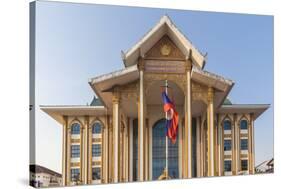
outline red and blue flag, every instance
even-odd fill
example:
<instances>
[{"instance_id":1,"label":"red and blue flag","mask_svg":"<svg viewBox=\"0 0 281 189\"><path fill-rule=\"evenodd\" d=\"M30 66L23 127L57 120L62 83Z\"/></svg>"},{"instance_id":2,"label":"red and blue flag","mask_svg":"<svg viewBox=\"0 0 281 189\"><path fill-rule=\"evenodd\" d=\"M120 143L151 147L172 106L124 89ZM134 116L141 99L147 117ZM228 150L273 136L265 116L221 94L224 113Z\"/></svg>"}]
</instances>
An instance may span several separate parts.
<instances>
[{"instance_id":1,"label":"red and blue flag","mask_svg":"<svg viewBox=\"0 0 281 189\"><path fill-rule=\"evenodd\" d=\"M178 123L178 114L175 108L174 102L170 100L166 92L164 90L162 93L162 98L164 105L164 112L167 113L166 120L166 136L168 136L174 145L176 142Z\"/></svg>"}]
</instances>

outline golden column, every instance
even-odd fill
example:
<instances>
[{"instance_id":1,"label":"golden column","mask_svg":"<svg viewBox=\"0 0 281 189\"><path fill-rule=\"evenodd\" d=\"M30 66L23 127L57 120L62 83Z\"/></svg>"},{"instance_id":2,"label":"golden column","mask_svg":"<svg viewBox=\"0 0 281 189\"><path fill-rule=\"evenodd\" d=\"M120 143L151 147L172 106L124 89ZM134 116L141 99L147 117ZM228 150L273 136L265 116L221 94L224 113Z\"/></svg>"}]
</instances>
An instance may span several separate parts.
<instances>
[{"instance_id":1,"label":"golden column","mask_svg":"<svg viewBox=\"0 0 281 189\"><path fill-rule=\"evenodd\" d=\"M191 178L192 176L192 140L191 136L192 138L191 132L192 134L192 124L191 105L191 72L192 64L190 59L189 58L186 62L186 82L187 80L186 87L186 91L185 110L185 115L184 142L184 164L183 177L186 178Z\"/></svg>"},{"instance_id":2,"label":"golden column","mask_svg":"<svg viewBox=\"0 0 281 189\"><path fill-rule=\"evenodd\" d=\"M67 128L67 116L63 116L63 122L64 120L63 127L63 136L62 157L62 183L64 187L67 183L67 150L68 152L67 147L68 145L67 140L67 133L68 135Z\"/></svg>"},{"instance_id":3,"label":"golden column","mask_svg":"<svg viewBox=\"0 0 281 189\"><path fill-rule=\"evenodd\" d=\"M254 148L254 123L253 114L250 114L250 123L248 125L249 129L248 127L249 136L248 140L249 146L248 145L249 150L248 154L249 174L254 174L255 172L255 165Z\"/></svg>"},{"instance_id":4,"label":"golden column","mask_svg":"<svg viewBox=\"0 0 281 189\"><path fill-rule=\"evenodd\" d=\"M102 140L103 146L102 144L103 152L103 165L102 163L103 175L104 183L108 183L108 142L109 126L108 115L106 115L105 118L106 122L103 130L104 131L103 133Z\"/></svg>"},{"instance_id":5,"label":"golden column","mask_svg":"<svg viewBox=\"0 0 281 189\"><path fill-rule=\"evenodd\" d=\"M221 176L222 174L222 154L223 156L222 149L223 148L222 141L222 126L220 118L220 117L219 113L217 116L217 120L218 134L218 176Z\"/></svg>"},{"instance_id":6,"label":"golden column","mask_svg":"<svg viewBox=\"0 0 281 189\"><path fill-rule=\"evenodd\" d=\"M233 122L234 122L233 126L231 127L232 141L232 145L231 143L232 147L232 175L236 175L237 174L236 163L237 165L236 153L237 151L236 146L237 140L236 142L236 137L237 133L235 132L236 128L235 125L236 127L236 118L237 120L236 116L237 118L236 114L232 115L234 116Z\"/></svg>"},{"instance_id":7,"label":"golden column","mask_svg":"<svg viewBox=\"0 0 281 189\"><path fill-rule=\"evenodd\" d=\"M235 175L237 175L239 171L238 167L239 168L240 157L239 148L239 133L238 118L237 114L234 114L234 125L235 141L234 143L235 147L235 155L234 153L235 157Z\"/></svg>"},{"instance_id":8,"label":"golden column","mask_svg":"<svg viewBox=\"0 0 281 189\"><path fill-rule=\"evenodd\" d=\"M120 144L120 97L119 92L115 89L113 93L112 103L113 109L113 167L112 165L113 171L112 169L113 174L113 178L112 178L114 183L118 183L119 181L119 171L120 147L119 142Z\"/></svg>"},{"instance_id":9,"label":"golden column","mask_svg":"<svg viewBox=\"0 0 281 189\"><path fill-rule=\"evenodd\" d=\"M83 149L84 145L84 140L83 142L84 136L84 125L81 124L80 129L80 171L79 184L84 184L84 147Z\"/></svg>"},{"instance_id":10,"label":"golden column","mask_svg":"<svg viewBox=\"0 0 281 189\"><path fill-rule=\"evenodd\" d=\"M138 66L140 77L139 95L139 99L138 116L139 114L138 121L139 122L138 127L138 168L138 179L139 181L143 181L144 179L144 130L145 126L144 109L144 60L141 58L140 58Z\"/></svg>"},{"instance_id":11,"label":"golden column","mask_svg":"<svg viewBox=\"0 0 281 189\"><path fill-rule=\"evenodd\" d=\"M89 135L88 137L89 121L89 117L87 116L85 116L85 120L84 131L83 129L84 133L83 136L85 137L81 138L81 142L83 139L83 145L84 153L83 158L84 156L83 165L83 174L84 172L83 184L88 184L88 170L89 166L88 165L89 161L88 152L88 145L89 147L88 140Z\"/></svg>"},{"instance_id":12,"label":"golden column","mask_svg":"<svg viewBox=\"0 0 281 189\"><path fill-rule=\"evenodd\" d=\"M206 117L206 114L205 113L200 116L201 117L200 130L201 130L200 133L200 139L201 137L200 143L200 147L201 145L200 150L201 151L200 154L201 154L200 159L200 165L201 163L200 169L200 173L202 177L205 176L205 132L204 125Z\"/></svg>"},{"instance_id":13,"label":"golden column","mask_svg":"<svg viewBox=\"0 0 281 189\"><path fill-rule=\"evenodd\" d=\"M93 140L92 135L92 127L89 123L88 125L88 137L87 141L88 145L87 147L88 147L87 151L88 155L88 163L87 167L88 166L87 170L88 172L87 171L88 175L88 184L92 184L92 142L93 142L92 138Z\"/></svg>"},{"instance_id":14,"label":"golden column","mask_svg":"<svg viewBox=\"0 0 281 189\"><path fill-rule=\"evenodd\" d=\"M120 172L120 181L123 182L124 182L125 177L124 176L124 171L125 165L124 161L125 163L124 159L125 155L124 157L125 148L124 139L125 134L124 136L125 130L125 126L122 122L121 126L120 139L120 166L119 164Z\"/></svg>"},{"instance_id":15,"label":"golden column","mask_svg":"<svg viewBox=\"0 0 281 189\"><path fill-rule=\"evenodd\" d=\"M113 124L112 122L110 123L109 121L108 127L109 125L108 138L108 182L111 183L113 182L113 163L114 159L113 154Z\"/></svg>"},{"instance_id":16,"label":"golden column","mask_svg":"<svg viewBox=\"0 0 281 189\"><path fill-rule=\"evenodd\" d=\"M201 133L200 132L200 117L196 117L196 163L197 169L196 167L197 172L196 175L197 177L201 177L201 171L200 173L201 167L200 160L201 154L200 137Z\"/></svg>"},{"instance_id":17,"label":"golden column","mask_svg":"<svg viewBox=\"0 0 281 189\"><path fill-rule=\"evenodd\" d=\"M208 176L214 176L214 139L214 106L213 102L214 96L214 89L211 87L209 87L208 90L208 111L207 115L208 127L207 131L208 129Z\"/></svg>"},{"instance_id":18,"label":"golden column","mask_svg":"<svg viewBox=\"0 0 281 189\"><path fill-rule=\"evenodd\" d=\"M66 126L67 130L67 140L66 138L67 142L67 144L66 148L67 146L66 154L67 158L65 159L67 159L66 166L66 185L70 185L71 183L71 128L69 124L68 126L68 121Z\"/></svg>"}]
</instances>

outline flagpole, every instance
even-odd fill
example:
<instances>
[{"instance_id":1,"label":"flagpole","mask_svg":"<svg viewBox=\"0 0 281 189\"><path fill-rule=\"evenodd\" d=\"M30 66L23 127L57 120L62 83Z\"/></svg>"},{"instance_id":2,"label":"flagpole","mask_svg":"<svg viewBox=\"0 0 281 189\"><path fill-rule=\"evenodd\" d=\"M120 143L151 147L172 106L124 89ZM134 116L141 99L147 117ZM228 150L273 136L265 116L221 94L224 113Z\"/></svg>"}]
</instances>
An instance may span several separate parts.
<instances>
[{"instance_id":1,"label":"flagpole","mask_svg":"<svg viewBox=\"0 0 281 189\"><path fill-rule=\"evenodd\" d=\"M168 179L168 137L166 132L166 172L167 176L166 174L166 179ZM165 80L165 90L167 96L168 94L168 80ZM168 112L166 112L165 114L166 122L168 119Z\"/></svg>"}]
</instances>

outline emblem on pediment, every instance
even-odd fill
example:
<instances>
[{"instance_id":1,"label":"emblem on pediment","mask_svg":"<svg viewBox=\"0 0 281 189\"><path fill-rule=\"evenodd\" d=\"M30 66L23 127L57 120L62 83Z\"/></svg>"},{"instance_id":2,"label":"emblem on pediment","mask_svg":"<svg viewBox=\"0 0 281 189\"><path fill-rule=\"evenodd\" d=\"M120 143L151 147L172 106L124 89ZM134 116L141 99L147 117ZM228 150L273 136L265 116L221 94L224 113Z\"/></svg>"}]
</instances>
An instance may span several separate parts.
<instances>
[{"instance_id":1,"label":"emblem on pediment","mask_svg":"<svg viewBox=\"0 0 281 189\"><path fill-rule=\"evenodd\" d=\"M145 58L150 59L170 59L181 60L185 60L185 56L183 54L173 41L167 36L169 35L164 35L150 50L146 53Z\"/></svg>"},{"instance_id":2,"label":"emblem on pediment","mask_svg":"<svg viewBox=\"0 0 281 189\"><path fill-rule=\"evenodd\" d=\"M164 56L168 56L171 52L171 46L170 46L166 44L165 44L161 47L161 51L160 49L162 55Z\"/></svg>"}]
</instances>

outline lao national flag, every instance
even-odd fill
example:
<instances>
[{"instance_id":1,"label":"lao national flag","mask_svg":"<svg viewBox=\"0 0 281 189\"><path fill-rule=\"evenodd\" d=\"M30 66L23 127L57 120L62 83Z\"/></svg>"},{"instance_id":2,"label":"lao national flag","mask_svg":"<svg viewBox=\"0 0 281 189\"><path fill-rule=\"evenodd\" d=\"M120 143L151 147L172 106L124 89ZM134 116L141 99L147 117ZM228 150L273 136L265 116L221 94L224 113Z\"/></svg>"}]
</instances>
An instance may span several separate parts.
<instances>
[{"instance_id":1,"label":"lao national flag","mask_svg":"<svg viewBox=\"0 0 281 189\"><path fill-rule=\"evenodd\" d=\"M178 113L176 112L174 103L170 100L165 91L163 91L162 94L162 98L164 105L164 112L167 113L166 122L166 136L168 136L171 140L174 145L176 142L177 131L178 125Z\"/></svg>"}]
</instances>

